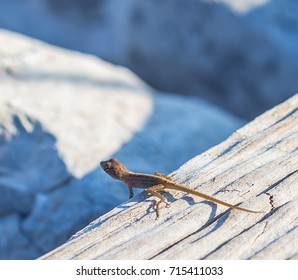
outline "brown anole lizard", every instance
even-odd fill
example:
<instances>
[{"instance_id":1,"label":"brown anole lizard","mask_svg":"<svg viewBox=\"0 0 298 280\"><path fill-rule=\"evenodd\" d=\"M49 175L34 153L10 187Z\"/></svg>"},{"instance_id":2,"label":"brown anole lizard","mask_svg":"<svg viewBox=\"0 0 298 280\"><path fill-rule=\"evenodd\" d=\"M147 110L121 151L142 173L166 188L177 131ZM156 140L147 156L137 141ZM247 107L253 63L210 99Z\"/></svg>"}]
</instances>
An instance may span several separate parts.
<instances>
[{"instance_id":1,"label":"brown anole lizard","mask_svg":"<svg viewBox=\"0 0 298 280\"><path fill-rule=\"evenodd\" d=\"M185 192L205 199L234 209L252 213L262 213L260 212L247 209L236 206L202 193L198 191L194 190L173 182L170 177L167 176L158 172L155 172L154 175L139 173L132 172L127 169L120 161L115 158L113 158L107 161L102 161L100 164L104 171L112 177L118 180L122 181L127 184L130 194L129 198L133 198L133 188L141 188L145 189L148 193L157 197L160 199L156 204L156 209L157 219L159 216L159 211L160 205L163 201L168 208L170 205L166 198L162 194L158 192L165 189L171 189Z\"/></svg>"}]
</instances>

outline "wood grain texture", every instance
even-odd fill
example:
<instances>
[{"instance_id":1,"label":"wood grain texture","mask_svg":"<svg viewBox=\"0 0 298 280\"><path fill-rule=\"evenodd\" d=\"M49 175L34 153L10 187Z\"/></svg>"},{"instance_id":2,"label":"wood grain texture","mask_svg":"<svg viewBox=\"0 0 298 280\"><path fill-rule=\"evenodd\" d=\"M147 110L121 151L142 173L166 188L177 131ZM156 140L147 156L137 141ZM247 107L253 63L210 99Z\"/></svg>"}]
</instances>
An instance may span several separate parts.
<instances>
[{"instance_id":1,"label":"wood grain texture","mask_svg":"<svg viewBox=\"0 0 298 280\"><path fill-rule=\"evenodd\" d=\"M297 259L298 251L298 94L290 99L262 115L233 134L225 141L186 163L171 175L174 181L233 204L250 209L265 211L259 214L252 214L230 209L178 191L171 191L165 195L171 203L171 208L161 208L161 216L159 220L155 220L156 215L153 208L154 198L144 192L129 201L122 204L93 222L72 237L68 242L42 257L42 259Z\"/></svg>"}]
</instances>

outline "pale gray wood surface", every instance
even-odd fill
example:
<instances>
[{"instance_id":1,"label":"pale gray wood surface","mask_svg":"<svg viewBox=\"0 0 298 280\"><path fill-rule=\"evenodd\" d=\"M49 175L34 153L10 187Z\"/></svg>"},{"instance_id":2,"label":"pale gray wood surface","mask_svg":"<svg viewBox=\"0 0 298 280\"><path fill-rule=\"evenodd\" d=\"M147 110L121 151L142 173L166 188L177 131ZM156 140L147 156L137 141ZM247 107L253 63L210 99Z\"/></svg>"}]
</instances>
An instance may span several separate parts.
<instances>
[{"instance_id":1,"label":"pale gray wood surface","mask_svg":"<svg viewBox=\"0 0 298 280\"><path fill-rule=\"evenodd\" d=\"M42 257L44 259L297 259L298 251L298 94L289 100L267 112L237 131L221 144L192 159L172 174L174 181L234 204L239 204L243 207L255 210L265 211L265 213L253 214L230 209L177 191L171 191L166 195L171 203L171 208L162 208L160 220L155 220L156 215L152 206L155 198L148 195L144 192L99 218L72 237L70 241Z\"/></svg>"}]
</instances>

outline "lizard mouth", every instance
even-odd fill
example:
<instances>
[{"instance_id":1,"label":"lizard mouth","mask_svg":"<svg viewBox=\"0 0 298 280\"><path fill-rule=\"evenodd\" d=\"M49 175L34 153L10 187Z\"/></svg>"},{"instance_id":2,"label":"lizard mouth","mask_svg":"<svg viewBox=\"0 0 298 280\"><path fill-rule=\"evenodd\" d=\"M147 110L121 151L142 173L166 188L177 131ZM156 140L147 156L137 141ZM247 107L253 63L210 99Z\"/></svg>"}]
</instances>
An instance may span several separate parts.
<instances>
[{"instance_id":1,"label":"lizard mouth","mask_svg":"<svg viewBox=\"0 0 298 280\"><path fill-rule=\"evenodd\" d=\"M102 161L101 160L100 165L104 170L108 169L108 161Z\"/></svg>"},{"instance_id":2,"label":"lizard mouth","mask_svg":"<svg viewBox=\"0 0 298 280\"><path fill-rule=\"evenodd\" d=\"M108 161L101 161L100 164L103 169L106 173L110 174L112 164L110 160Z\"/></svg>"}]
</instances>

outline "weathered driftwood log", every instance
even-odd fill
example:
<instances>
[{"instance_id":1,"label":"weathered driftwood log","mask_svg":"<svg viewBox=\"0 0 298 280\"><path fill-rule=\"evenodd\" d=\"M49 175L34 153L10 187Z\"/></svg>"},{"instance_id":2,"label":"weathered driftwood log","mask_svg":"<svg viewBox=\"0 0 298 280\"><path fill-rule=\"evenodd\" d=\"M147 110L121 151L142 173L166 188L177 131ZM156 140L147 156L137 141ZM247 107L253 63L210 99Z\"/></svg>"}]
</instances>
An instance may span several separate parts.
<instances>
[{"instance_id":1,"label":"weathered driftwood log","mask_svg":"<svg viewBox=\"0 0 298 280\"><path fill-rule=\"evenodd\" d=\"M298 94L282 104L265 113L237 131L224 142L189 161L171 175L174 181L233 204L238 204L249 209L264 211L266 213L252 214L230 209L181 192L172 191L165 195L171 203L171 207L161 209L161 216L158 221L152 204L156 197L151 197L144 192L129 201L122 204L96 220L71 238L68 242L42 257L44 259L298 259L298 253Z\"/></svg>"}]
</instances>

